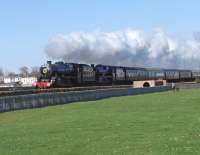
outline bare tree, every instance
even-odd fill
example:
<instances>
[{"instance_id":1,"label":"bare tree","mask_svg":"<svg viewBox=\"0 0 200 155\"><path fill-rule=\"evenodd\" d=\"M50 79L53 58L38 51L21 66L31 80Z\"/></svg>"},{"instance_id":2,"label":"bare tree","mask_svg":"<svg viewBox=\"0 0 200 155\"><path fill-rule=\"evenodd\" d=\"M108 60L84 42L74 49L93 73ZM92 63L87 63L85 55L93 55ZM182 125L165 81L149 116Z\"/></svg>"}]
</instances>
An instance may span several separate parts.
<instances>
[{"instance_id":1,"label":"bare tree","mask_svg":"<svg viewBox=\"0 0 200 155\"><path fill-rule=\"evenodd\" d=\"M27 77L29 74L29 68L25 66L24 66L19 69L20 71L20 76L25 77Z\"/></svg>"},{"instance_id":2,"label":"bare tree","mask_svg":"<svg viewBox=\"0 0 200 155\"><path fill-rule=\"evenodd\" d=\"M0 77L4 76L4 73L2 68L0 68Z\"/></svg>"},{"instance_id":3,"label":"bare tree","mask_svg":"<svg viewBox=\"0 0 200 155\"><path fill-rule=\"evenodd\" d=\"M30 77L31 76L33 76L38 77L40 73L40 71L39 67L31 67Z\"/></svg>"},{"instance_id":4,"label":"bare tree","mask_svg":"<svg viewBox=\"0 0 200 155\"><path fill-rule=\"evenodd\" d=\"M10 77L15 77L19 75L13 72L7 72L7 76Z\"/></svg>"},{"instance_id":5,"label":"bare tree","mask_svg":"<svg viewBox=\"0 0 200 155\"><path fill-rule=\"evenodd\" d=\"M4 73L2 68L0 68L0 83L3 83L3 79Z\"/></svg>"}]
</instances>

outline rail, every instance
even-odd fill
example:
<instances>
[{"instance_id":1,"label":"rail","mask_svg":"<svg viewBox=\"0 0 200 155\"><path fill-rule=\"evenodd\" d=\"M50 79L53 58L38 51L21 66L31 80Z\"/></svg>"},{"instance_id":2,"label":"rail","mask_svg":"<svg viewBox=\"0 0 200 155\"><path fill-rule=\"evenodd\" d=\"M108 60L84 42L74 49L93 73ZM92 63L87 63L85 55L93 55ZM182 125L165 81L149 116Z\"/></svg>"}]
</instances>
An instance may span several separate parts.
<instances>
[{"instance_id":1,"label":"rail","mask_svg":"<svg viewBox=\"0 0 200 155\"><path fill-rule=\"evenodd\" d=\"M133 86L131 85L116 85L112 86L95 86L79 87L63 88L59 88L43 89L27 88L21 89L23 88L17 89L18 88L5 90L4 91L0 91L0 97L11 96L26 95L31 94L48 93L64 92L77 91L93 90L102 89L119 88L130 88Z\"/></svg>"}]
</instances>

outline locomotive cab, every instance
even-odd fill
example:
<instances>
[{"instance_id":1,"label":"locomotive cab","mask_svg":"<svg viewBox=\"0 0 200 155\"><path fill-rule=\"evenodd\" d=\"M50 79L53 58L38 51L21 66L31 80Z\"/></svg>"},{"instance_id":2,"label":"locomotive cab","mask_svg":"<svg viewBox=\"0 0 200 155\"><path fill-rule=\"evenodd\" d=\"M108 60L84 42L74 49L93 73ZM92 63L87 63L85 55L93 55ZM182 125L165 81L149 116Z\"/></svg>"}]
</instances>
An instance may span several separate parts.
<instances>
[{"instance_id":1,"label":"locomotive cab","mask_svg":"<svg viewBox=\"0 0 200 155\"><path fill-rule=\"evenodd\" d=\"M112 84L113 80L113 68L110 66L108 66L99 64L95 66L96 76L96 80L98 84L104 84L102 85L107 84Z\"/></svg>"}]
</instances>

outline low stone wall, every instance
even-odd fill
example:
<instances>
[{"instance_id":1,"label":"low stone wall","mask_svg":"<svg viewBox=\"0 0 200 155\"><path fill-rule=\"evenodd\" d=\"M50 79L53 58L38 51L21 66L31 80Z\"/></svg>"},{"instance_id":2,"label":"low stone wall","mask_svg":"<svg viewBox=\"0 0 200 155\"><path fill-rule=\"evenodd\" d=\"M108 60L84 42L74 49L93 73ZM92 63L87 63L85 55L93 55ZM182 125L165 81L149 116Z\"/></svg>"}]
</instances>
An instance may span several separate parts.
<instances>
[{"instance_id":1,"label":"low stone wall","mask_svg":"<svg viewBox=\"0 0 200 155\"><path fill-rule=\"evenodd\" d=\"M175 86L180 89L187 89L200 88L200 83L176 83Z\"/></svg>"},{"instance_id":2,"label":"low stone wall","mask_svg":"<svg viewBox=\"0 0 200 155\"><path fill-rule=\"evenodd\" d=\"M158 92L171 90L171 87L167 86L163 87L162 85L162 87L144 88L124 88L106 89L94 90L80 91L57 93L48 93L38 94L26 95L16 96L4 97L0 97L0 112L4 112L9 111L23 109L42 107L53 105L64 104L80 101L85 101L94 100L111 97L140 94Z\"/></svg>"}]
</instances>

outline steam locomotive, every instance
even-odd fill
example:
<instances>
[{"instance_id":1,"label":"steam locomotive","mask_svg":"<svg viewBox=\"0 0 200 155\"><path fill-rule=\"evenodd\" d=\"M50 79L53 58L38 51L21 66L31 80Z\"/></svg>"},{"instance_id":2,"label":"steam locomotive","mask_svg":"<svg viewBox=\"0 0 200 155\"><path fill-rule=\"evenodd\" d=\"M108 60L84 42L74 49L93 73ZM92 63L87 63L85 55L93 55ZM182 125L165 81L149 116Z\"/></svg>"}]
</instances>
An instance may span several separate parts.
<instances>
[{"instance_id":1,"label":"steam locomotive","mask_svg":"<svg viewBox=\"0 0 200 155\"><path fill-rule=\"evenodd\" d=\"M169 82L188 81L192 81L194 78L192 71L188 70L168 69L158 69L144 68L134 67L112 66L99 64L97 65L80 64L76 63L71 63L57 62L53 63L50 61L46 61L48 63L40 67L40 76L35 86L39 88L60 87L85 86L94 85L116 85L120 84L125 85L132 84L133 81L144 80L156 80L161 79L166 80Z\"/></svg>"}]
</instances>

